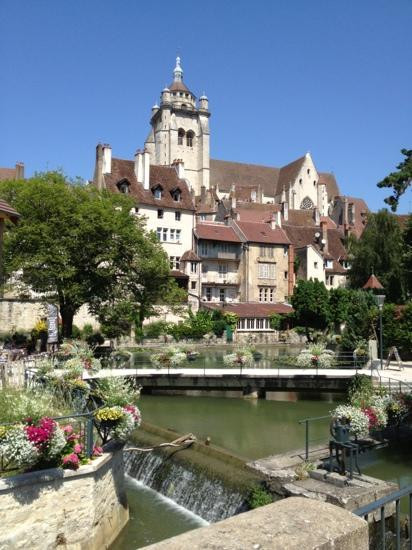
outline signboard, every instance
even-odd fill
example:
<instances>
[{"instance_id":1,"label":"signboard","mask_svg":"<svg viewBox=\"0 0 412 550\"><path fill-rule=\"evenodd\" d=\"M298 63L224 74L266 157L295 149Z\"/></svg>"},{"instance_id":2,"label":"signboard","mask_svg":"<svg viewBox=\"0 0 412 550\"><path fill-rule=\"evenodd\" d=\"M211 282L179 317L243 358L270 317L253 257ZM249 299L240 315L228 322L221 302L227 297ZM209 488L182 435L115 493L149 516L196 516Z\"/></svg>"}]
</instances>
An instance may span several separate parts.
<instances>
[{"instance_id":1,"label":"signboard","mask_svg":"<svg viewBox=\"0 0 412 550\"><path fill-rule=\"evenodd\" d=\"M58 343L58 307L53 304L48 304L48 341L47 339L48 344L53 344Z\"/></svg>"}]
</instances>

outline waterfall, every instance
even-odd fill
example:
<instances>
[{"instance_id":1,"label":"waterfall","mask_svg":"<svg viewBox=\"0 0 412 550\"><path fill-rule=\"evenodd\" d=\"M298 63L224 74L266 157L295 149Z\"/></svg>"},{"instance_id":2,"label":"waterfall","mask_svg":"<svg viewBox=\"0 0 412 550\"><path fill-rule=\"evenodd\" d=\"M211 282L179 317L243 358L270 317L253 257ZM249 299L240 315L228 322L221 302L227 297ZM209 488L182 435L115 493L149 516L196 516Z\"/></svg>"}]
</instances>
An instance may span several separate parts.
<instances>
[{"instance_id":1,"label":"waterfall","mask_svg":"<svg viewBox=\"0 0 412 550\"><path fill-rule=\"evenodd\" d=\"M149 453L127 452L125 456L125 470L127 474L160 493L209 522L216 522L232 516L245 510L245 495L227 486L221 480L208 478L202 471L191 468L165 455L159 454L153 452Z\"/></svg>"}]
</instances>

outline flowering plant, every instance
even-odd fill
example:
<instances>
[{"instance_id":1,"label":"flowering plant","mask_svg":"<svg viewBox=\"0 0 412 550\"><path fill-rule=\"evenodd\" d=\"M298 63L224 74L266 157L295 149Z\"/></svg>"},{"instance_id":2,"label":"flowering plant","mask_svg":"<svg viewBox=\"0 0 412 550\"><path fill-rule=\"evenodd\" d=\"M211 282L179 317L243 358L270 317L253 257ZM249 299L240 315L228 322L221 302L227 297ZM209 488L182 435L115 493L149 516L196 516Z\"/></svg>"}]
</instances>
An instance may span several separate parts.
<instances>
[{"instance_id":1,"label":"flowering plant","mask_svg":"<svg viewBox=\"0 0 412 550\"><path fill-rule=\"evenodd\" d=\"M141 421L141 415L139 409L134 405L127 405L123 407L117 406L105 407L96 411L94 416L99 423L102 430L102 438L105 442L112 438L116 439L123 442L127 440L133 430L139 426Z\"/></svg>"},{"instance_id":2,"label":"flowering plant","mask_svg":"<svg viewBox=\"0 0 412 550\"><path fill-rule=\"evenodd\" d=\"M223 357L223 361L225 366L231 368L239 367L244 368L249 368L253 366L254 362L253 354L250 348L241 348L236 350L232 353L228 354Z\"/></svg>"},{"instance_id":3,"label":"flowering plant","mask_svg":"<svg viewBox=\"0 0 412 550\"><path fill-rule=\"evenodd\" d=\"M302 350L300 354L296 357L296 366L306 368L314 367L325 368L331 368L334 363L334 352L331 350L325 349L325 347L321 345L311 345L308 349Z\"/></svg>"},{"instance_id":4,"label":"flowering plant","mask_svg":"<svg viewBox=\"0 0 412 550\"><path fill-rule=\"evenodd\" d=\"M369 417L365 412L358 408L354 407L350 405L339 405L332 413L332 418L336 420L342 424L348 425L351 433L356 436L364 436L368 435L370 422Z\"/></svg>"},{"instance_id":5,"label":"flowering plant","mask_svg":"<svg viewBox=\"0 0 412 550\"><path fill-rule=\"evenodd\" d=\"M158 369L163 368L177 367L181 365L187 358L187 354L180 349L173 347L169 347L163 352L155 354L152 354L150 359L154 367Z\"/></svg>"}]
</instances>

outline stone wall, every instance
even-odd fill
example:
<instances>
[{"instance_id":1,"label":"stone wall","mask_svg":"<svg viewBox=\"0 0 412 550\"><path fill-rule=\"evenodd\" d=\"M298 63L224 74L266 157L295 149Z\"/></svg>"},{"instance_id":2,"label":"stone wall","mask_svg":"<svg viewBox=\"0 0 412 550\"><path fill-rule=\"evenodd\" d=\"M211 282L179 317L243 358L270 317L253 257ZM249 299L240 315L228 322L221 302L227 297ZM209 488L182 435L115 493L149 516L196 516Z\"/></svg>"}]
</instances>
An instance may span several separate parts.
<instances>
[{"instance_id":1,"label":"stone wall","mask_svg":"<svg viewBox=\"0 0 412 550\"><path fill-rule=\"evenodd\" d=\"M33 328L36 322L41 319L47 317L46 305L43 302L34 300L22 300L15 298L2 298L0 301L0 335L16 331L23 332L30 332ZM86 324L90 324L97 330L99 326L97 319L89 314L86 304L80 308L74 319L74 324L80 328Z\"/></svg>"},{"instance_id":2,"label":"stone wall","mask_svg":"<svg viewBox=\"0 0 412 550\"><path fill-rule=\"evenodd\" d=\"M13 550L17 548L35 550L50 550L56 548L64 548L68 550L98 550L107 549L127 522L129 515L124 486L124 475L122 451L108 453L76 471L53 469L24 474L0 480L0 550Z\"/></svg>"},{"instance_id":3,"label":"stone wall","mask_svg":"<svg viewBox=\"0 0 412 550\"><path fill-rule=\"evenodd\" d=\"M341 508L326 503L300 497L291 497L280 501L199 529L194 530L153 545L147 546L145 550L188 550L215 549L236 550L240 549L307 550L369 550L368 525L366 521Z\"/></svg>"}]
</instances>

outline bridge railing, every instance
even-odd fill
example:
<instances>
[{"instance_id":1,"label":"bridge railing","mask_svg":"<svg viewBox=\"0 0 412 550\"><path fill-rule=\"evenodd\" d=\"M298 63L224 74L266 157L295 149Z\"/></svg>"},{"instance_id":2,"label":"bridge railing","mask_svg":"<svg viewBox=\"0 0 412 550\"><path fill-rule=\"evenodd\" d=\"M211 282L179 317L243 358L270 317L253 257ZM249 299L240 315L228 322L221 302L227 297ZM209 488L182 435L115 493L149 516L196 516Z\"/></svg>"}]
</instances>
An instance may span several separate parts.
<instances>
[{"instance_id":1,"label":"bridge railing","mask_svg":"<svg viewBox=\"0 0 412 550\"><path fill-rule=\"evenodd\" d=\"M404 488L383 497L369 504L357 509L353 513L369 521L369 515L378 512L380 519L380 548L383 550L394 548L393 543L394 542L396 550L407 549L412 550L412 538L411 534L412 516L412 485L409 485ZM385 519L387 506L395 504L395 526L394 541L388 541L387 542L386 524ZM401 511L400 504L402 498L406 498L408 502L408 527L406 536L406 540L401 541ZM370 540L370 548L375 548L376 544L372 545Z\"/></svg>"},{"instance_id":2,"label":"bridge railing","mask_svg":"<svg viewBox=\"0 0 412 550\"><path fill-rule=\"evenodd\" d=\"M412 384L403 380L393 378L382 375L379 370L374 371L377 372L379 377L378 382L380 387L387 389L390 394L395 393L412 393Z\"/></svg>"}]
</instances>

